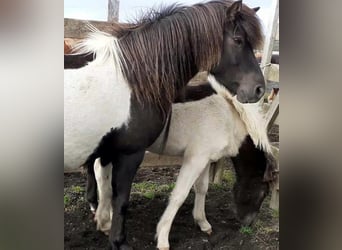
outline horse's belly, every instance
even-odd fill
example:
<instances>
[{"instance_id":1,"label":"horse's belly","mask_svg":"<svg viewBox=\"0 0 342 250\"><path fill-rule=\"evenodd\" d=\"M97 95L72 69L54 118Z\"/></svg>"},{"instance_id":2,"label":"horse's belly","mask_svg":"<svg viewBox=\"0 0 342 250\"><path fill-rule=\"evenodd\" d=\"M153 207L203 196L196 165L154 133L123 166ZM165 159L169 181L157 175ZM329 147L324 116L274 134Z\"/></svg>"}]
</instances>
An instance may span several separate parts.
<instances>
[{"instance_id":1,"label":"horse's belly","mask_svg":"<svg viewBox=\"0 0 342 250\"><path fill-rule=\"evenodd\" d=\"M130 90L127 83L121 78L116 75L113 68L109 66L89 66L76 70L65 70L64 91L64 167L73 168L81 165L96 147L103 135L107 133L112 128L117 128L122 126L129 121L130 99Z\"/></svg>"}]
</instances>

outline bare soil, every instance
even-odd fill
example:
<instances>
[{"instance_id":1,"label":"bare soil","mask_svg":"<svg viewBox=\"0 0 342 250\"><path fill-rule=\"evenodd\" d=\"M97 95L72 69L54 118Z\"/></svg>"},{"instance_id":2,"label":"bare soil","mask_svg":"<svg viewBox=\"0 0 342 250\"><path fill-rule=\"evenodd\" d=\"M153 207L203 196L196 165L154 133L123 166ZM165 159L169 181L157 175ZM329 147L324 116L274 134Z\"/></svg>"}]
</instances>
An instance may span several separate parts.
<instances>
[{"instance_id":1,"label":"bare soil","mask_svg":"<svg viewBox=\"0 0 342 250\"><path fill-rule=\"evenodd\" d=\"M263 204L257 220L251 228L242 228L234 216L233 209L233 199L230 182L225 180L221 186L214 185L210 186L206 202L206 210L207 218L213 228L213 234L209 236L202 232L194 223L192 213L194 195L192 191L175 218L170 235L171 250L182 250L193 249L197 250L242 249L248 250L255 249L279 249L279 221L278 212L269 208L270 197L266 198ZM93 218L85 198L86 175L81 173L65 173L64 178L64 249L105 249L107 245L107 237L101 232L97 231ZM136 250L147 249L156 249L156 244L154 237L157 223L167 205L170 190L157 191L151 195L146 195L133 188L127 220L128 241ZM150 183L158 185L169 185L176 180L180 166L164 166L160 167L144 167L139 170L135 178L135 185ZM278 126L273 126L270 135L271 141L278 142Z\"/></svg>"}]
</instances>

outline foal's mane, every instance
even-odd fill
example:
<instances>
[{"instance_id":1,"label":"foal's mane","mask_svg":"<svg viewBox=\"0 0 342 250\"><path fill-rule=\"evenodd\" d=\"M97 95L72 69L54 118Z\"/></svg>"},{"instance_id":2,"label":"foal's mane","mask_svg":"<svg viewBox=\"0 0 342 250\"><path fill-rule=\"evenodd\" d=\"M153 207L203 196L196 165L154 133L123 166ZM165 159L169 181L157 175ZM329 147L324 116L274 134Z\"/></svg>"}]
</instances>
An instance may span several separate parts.
<instances>
[{"instance_id":1,"label":"foal's mane","mask_svg":"<svg viewBox=\"0 0 342 250\"><path fill-rule=\"evenodd\" d=\"M141 16L137 21L127 24L113 24L112 35L116 37L117 44L120 49L119 58L124 76L128 81L135 97L141 102L145 101L156 104L165 111L170 107L180 89L199 71L208 71L218 64L221 56L224 29L227 22L227 9L234 2L229 0L195 4L191 6L186 6L175 4L169 6L152 9ZM243 6L234 23L243 29L252 47L258 47L262 42L262 35L260 23L253 9Z\"/></svg>"}]
</instances>

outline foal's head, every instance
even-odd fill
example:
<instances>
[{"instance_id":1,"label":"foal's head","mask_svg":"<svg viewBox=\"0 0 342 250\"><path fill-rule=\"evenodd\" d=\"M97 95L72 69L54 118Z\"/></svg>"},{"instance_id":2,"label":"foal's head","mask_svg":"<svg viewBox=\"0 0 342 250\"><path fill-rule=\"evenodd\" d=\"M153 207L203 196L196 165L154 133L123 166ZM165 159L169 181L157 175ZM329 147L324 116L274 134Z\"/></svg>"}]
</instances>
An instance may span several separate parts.
<instances>
[{"instance_id":1,"label":"foal's head","mask_svg":"<svg viewBox=\"0 0 342 250\"><path fill-rule=\"evenodd\" d=\"M242 103L252 103L256 102L264 95L265 89L265 84L263 75L261 71L253 50L261 45L263 38L256 12L259 8L251 9L241 3L241 1L237 1L227 8L226 13L227 17L225 22L223 38L223 47L219 64L210 71L210 74L214 75L216 80L227 89L228 89L231 94L236 95L238 100Z\"/></svg>"},{"instance_id":2,"label":"foal's head","mask_svg":"<svg viewBox=\"0 0 342 250\"><path fill-rule=\"evenodd\" d=\"M240 222L244 225L249 225L253 223L258 213L263 201L268 194L271 186L276 179L276 160L272 155L261 150L255 147L249 136L240 149L238 156L232 158L233 161L237 179L233 189L235 203L237 216Z\"/></svg>"}]
</instances>

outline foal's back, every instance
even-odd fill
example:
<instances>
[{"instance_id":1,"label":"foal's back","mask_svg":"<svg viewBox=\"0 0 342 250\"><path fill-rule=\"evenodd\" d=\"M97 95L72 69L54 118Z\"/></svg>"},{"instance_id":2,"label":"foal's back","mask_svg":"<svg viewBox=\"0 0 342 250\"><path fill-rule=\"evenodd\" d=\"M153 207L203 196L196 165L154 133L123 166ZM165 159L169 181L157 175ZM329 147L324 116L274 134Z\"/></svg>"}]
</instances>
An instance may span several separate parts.
<instances>
[{"instance_id":1,"label":"foal's back","mask_svg":"<svg viewBox=\"0 0 342 250\"><path fill-rule=\"evenodd\" d=\"M168 136L164 151L161 152L162 139L165 131L165 128L157 140L147 149L155 153L180 156L184 155L185 151L192 154L206 154L212 160L216 160L223 156L228 154L232 156L236 155L241 144L247 134L245 127L238 114L230 103L220 96L215 94L198 101L173 104L172 109L172 117Z\"/></svg>"}]
</instances>

